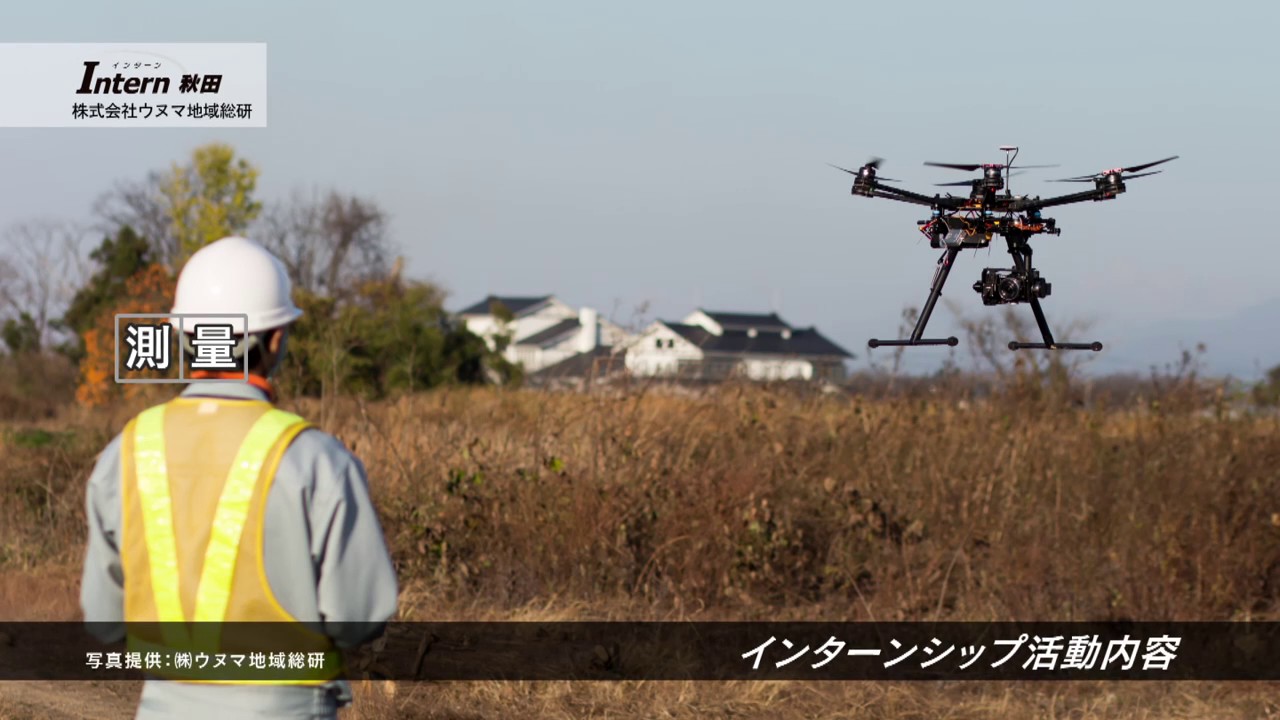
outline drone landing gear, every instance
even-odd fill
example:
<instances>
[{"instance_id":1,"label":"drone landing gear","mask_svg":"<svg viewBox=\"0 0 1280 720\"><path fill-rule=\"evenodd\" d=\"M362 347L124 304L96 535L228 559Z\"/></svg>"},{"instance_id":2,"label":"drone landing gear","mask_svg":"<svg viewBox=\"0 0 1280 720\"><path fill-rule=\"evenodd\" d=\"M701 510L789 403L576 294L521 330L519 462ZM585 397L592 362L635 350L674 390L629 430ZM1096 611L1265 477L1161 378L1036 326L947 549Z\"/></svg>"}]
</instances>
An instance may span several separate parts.
<instances>
[{"instance_id":1,"label":"drone landing gear","mask_svg":"<svg viewBox=\"0 0 1280 720\"><path fill-rule=\"evenodd\" d=\"M887 340L871 339L868 343L869 348L905 346L957 346L959 341L956 337L942 338L923 338L923 333L961 247L948 247L939 259L928 298L909 339ZM1102 351L1103 347L1101 343L1055 342L1037 295L1033 294L1020 300L1008 300L1008 302L1029 302L1044 342L1037 343L1012 341L1008 346L1011 350L1027 349L1082 350ZM1013 258L1016 272L1022 277L1031 277L1033 272L1031 261L1032 251L1024 238L1016 236L1008 238L1010 254ZM1048 294L1047 285L1044 294Z\"/></svg>"},{"instance_id":2,"label":"drone landing gear","mask_svg":"<svg viewBox=\"0 0 1280 720\"><path fill-rule=\"evenodd\" d=\"M929 346L943 345L954 346L958 345L958 338L953 336L945 339L930 339L922 338L924 329L941 294L941 290L948 276L953 263L961 248L955 247L947 249L939 259L928 298L915 326L910 339L900 340L886 340L870 339L867 345L871 348L883 346Z\"/></svg>"},{"instance_id":3,"label":"drone landing gear","mask_svg":"<svg viewBox=\"0 0 1280 720\"><path fill-rule=\"evenodd\" d=\"M1102 350L1103 346L1101 342L1083 343L1055 342L1049 328L1044 314L1037 299L1033 298L1030 302L1038 325L1044 341L1039 343L1034 343L1011 341L1008 346L1011 350L1026 349L1090 350L1097 352Z\"/></svg>"},{"instance_id":4,"label":"drone landing gear","mask_svg":"<svg viewBox=\"0 0 1280 720\"><path fill-rule=\"evenodd\" d=\"M1031 343L1011 341L1008 346L1010 350L1029 349L1084 350L1100 351L1104 348L1101 342L1083 343L1055 342L1044 313L1037 297L1032 296L1029 301L1043 339L1042 343ZM1020 272L1031 272L1031 247L1024 242L1020 243L1010 240L1010 253L1013 257L1016 269Z\"/></svg>"}]
</instances>

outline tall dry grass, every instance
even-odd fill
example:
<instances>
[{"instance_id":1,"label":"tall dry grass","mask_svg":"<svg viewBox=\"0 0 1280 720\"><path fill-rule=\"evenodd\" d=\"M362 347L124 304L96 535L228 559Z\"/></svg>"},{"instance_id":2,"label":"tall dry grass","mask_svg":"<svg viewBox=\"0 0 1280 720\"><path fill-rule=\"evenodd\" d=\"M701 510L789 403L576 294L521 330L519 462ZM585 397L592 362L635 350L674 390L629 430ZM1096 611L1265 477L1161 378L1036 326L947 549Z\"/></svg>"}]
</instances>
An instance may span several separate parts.
<instances>
[{"instance_id":1,"label":"tall dry grass","mask_svg":"<svg viewBox=\"0 0 1280 720\"><path fill-rule=\"evenodd\" d=\"M964 399L923 396L881 400L727 385L692 395L654 389L585 393L447 389L370 405L355 399L285 402L343 440L364 462L401 578L401 619L535 618L928 620L1277 619L1280 606L1280 418L1179 402L1106 409L1047 397ZM395 686L393 694L362 686L357 717L493 717L520 707L542 717L693 715L877 717L1261 717L1278 712L1273 687L1202 684L1155 686L1089 684L924 686L919 685L469 683ZM54 567L74 574L83 548L83 484L96 453L138 407L93 413L70 409L54 420L7 428L0 451L0 563L7 569L4 613L13 618L23 600L12 580Z\"/></svg>"},{"instance_id":2,"label":"tall dry grass","mask_svg":"<svg viewBox=\"0 0 1280 720\"><path fill-rule=\"evenodd\" d=\"M1275 615L1280 572L1280 429L1275 418L1136 409L1116 411L1006 402L867 401L733 387L694 397L648 394L590 395L448 390L369 408L356 401L329 406L330 428L364 458L403 575L423 601L405 606L410 616L439 616L440 601L465 613L482 604L502 608L560 602L649 617L821 617L859 619L1226 619ZM306 402L298 408L313 415L322 409Z\"/></svg>"}]
</instances>

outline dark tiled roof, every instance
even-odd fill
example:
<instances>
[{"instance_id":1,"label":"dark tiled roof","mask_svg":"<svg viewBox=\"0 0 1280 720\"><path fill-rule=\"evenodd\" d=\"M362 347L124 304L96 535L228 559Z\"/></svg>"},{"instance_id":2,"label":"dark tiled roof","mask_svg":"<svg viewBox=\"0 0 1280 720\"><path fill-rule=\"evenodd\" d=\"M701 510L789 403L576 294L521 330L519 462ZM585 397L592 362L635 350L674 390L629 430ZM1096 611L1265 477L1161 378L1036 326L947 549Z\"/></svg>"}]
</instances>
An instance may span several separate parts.
<instances>
[{"instance_id":1,"label":"dark tiled roof","mask_svg":"<svg viewBox=\"0 0 1280 720\"><path fill-rule=\"evenodd\" d=\"M460 315L484 315L491 314L493 303L500 302L515 315L519 315L540 305L550 299L550 295L530 297L497 296L489 295L483 300L461 310Z\"/></svg>"},{"instance_id":2,"label":"dark tiled roof","mask_svg":"<svg viewBox=\"0 0 1280 720\"><path fill-rule=\"evenodd\" d=\"M660 321L664 325L678 334L683 338L693 344L700 347L708 347L710 343L718 337L699 325L693 325L664 321Z\"/></svg>"},{"instance_id":3,"label":"dark tiled roof","mask_svg":"<svg viewBox=\"0 0 1280 720\"><path fill-rule=\"evenodd\" d=\"M853 356L818 332L815 328L792 328L790 338L784 338L780 332L758 332L753 338L744 330L727 330L721 335L715 335L698 326L666 322L662 323L707 353L813 356L836 356L849 358Z\"/></svg>"},{"instance_id":4,"label":"dark tiled roof","mask_svg":"<svg viewBox=\"0 0 1280 720\"><path fill-rule=\"evenodd\" d=\"M620 371L625 368L624 355L620 353L614 354L612 348L605 346L598 346L591 351L576 354L562 361L543 368L531 374L530 378L539 379L580 377L591 375L601 376Z\"/></svg>"},{"instance_id":5,"label":"dark tiled roof","mask_svg":"<svg viewBox=\"0 0 1280 720\"><path fill-rule=\"evenodd\" d=\"M552 341L556 340L571 332L576 332L581 326L579 319L571 318L562 321L526 337L517 339L514 344L523 345L535 345L542 346L554 344Z\"/></svg>"},{"instance_id":6,"label":"dark tiled roof","mask_svg":"<svg viewBox=\"0 0 1280 720\"><path fill-rule=\"evenodd\" d=\"M724 312L699 309L726 330L744 330L752 328L762 331L770 330L777 331L784 329L791 329L790 325L775 313L764 314Z\"/></svg>"}]
</instances>

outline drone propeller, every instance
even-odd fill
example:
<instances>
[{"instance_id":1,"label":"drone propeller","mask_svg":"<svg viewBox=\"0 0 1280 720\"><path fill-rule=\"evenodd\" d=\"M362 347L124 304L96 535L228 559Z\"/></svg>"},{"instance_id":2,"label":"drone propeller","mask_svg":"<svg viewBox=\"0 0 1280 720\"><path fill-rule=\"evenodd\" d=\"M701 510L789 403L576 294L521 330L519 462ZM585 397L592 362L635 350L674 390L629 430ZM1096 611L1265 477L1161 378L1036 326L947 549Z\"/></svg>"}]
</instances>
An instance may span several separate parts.
<instances>
[{"instance_id":1,"label":"drone propeller","mask_svg":"<svg viewBox=\"0 0 1280 720\"><path fill-rule=\"evenodd\" d=\"M853 175L861 177L866 175L865 170L870 169L872 174L878 182L900 182L900 180L889 178L885 178L874 174L884 159L873 157L870 161L863 166L860 170L852 170L832 164L828 163L829 166Z\"/></svg>"},{"instance_id":2,"label":"drone propeller","mask_svg":"<svg viewBox=\"0 0 1280 720\"><path fill-rule=\"evenodd\" d=\"M1112 174L1134 173L1179 158L1175 155L1164 159L1138 165L1104 171L1097 173L1052 181L1059 182L1065 181L1072 182L1084 182L1093 181L1104 176ZM1156 174L1164 171L1155 171L1148 173L1143 173L1131 175L1124 175L1123 179L1141 177Z\"/></svg>"},{"instance_id":3,"label":"drone propeller","mask_svg":"<svg viewBox=\"0 0 1280 720\"><path fill-rule=\"evenodd\" d=\"M1130 167L1122 168L1122 171L1128 173L1133 173L1179 158L1175 155L1161 160Z\"/></svg>"},{"instance_id":4,"label":"drone propeller","mask_svg":"<svg viewBox=\"0 0 1280 720\"><path fill-rule=\"evenodd\" d=\"M1099 176L1091 176L1087 177L1066 179L1050 180L1052 182L1094 182ZM1159 174L1164 171L1153 171L1124 176L1125 180Z\"/></svg>"},{"instance_id":5,"label":"drone propeller","mask_svg":"<svg viewBox=\"0 0 1280 720\"><path fill-rule=\"evenodd\" d=\"M926 161L923 165L928 166L941 167L967 171L974 171L984 167L980 164L957 164L930 162Z\"/></svg>"}]
</instances>

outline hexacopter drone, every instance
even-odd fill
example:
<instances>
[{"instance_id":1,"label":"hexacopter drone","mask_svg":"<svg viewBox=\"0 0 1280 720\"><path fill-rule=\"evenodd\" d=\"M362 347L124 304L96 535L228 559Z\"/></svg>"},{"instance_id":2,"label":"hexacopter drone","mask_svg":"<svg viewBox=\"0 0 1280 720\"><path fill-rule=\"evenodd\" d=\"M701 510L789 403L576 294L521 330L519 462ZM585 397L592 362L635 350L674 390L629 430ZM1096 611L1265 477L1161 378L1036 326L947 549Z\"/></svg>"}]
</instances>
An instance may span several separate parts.
<instances>
[{"instance_id":1,"label":"hexacopter drone","mask_svg":"<svg viewBox=\"0 0 1280 720\"><path fill-rule=\"evenodd\" d=\"M972 186L969 197L926 195L881 184L898 181L876 176L882 160L876 157L856 171L832 165L856 177L851 193L867 197L880 197L931 207L931 219L916 222L920 230L930 241L931 247L944 249L933 278L930 293L909 339L868 341L871 348L887 346L958 345L958 338L925 339L922 334L960 250L987 248L996 234L1005 238L1014 268L985 268L973 288L980 294L985 305L1029 303L1044 341L1040 343L1009 342L1010 349L1076 349L1100 351L1103 344L1055 342L1039 301L1050 294L1051 285L1032 267L1031 237L1040 234L1061 234L1054 219L1041 216L1044 208L1080 202L1109 200L1126 191L1125 180L1157 174L1163 171L1139 172L1179 157L1175 156L1134 166L1115 168L1089 175L1060 179L1053 182L1093 182L1094 189L1048 198L1013 195L1005 186L1003 169L1055 166L1013 166L1019 148L1012 146L1000 146L1006 154L1006 162L993 164L960 164L925 162L924 165L970 171L982 170L982 177L971 180L937 184L941 186Z\"/></svg>"}]
</instances>

